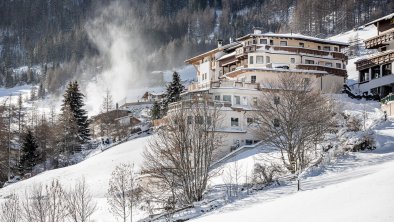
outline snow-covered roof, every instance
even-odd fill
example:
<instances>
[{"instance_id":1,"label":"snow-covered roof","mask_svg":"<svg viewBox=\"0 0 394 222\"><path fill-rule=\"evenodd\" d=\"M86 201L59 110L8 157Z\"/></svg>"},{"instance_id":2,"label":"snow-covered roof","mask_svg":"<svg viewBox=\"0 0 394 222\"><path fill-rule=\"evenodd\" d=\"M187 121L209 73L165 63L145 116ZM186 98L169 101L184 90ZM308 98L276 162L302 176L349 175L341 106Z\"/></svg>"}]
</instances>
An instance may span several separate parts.
<instances>
[{"instance_id":1,"label":"snow-covered roof","mask_svg":"<svg viewBox=\"0 0 394 222\"><path fill-rule=\"evenodd\" d=\"M339 41L335 41L331 40L323 39L315 37L307 36L297 33L285 33L281 34L275 33L265 33L261 34L249 34L239 38L237 38L237 40L241 40L251 36L268 37L290 38L316 42L329 44L333 44L345 46L347 46L350 44L343 42Z\"/></svg>"},{"instance_id":2,"label":"snow-covered roof","mask_svg":"<svg viewBox=\"0 0 394 222\"><path fill-rule=\"evenodd\" d=\"M217 60L222 60L233 56L237 53L234 51L234 52L227 54L224 55Z\"/></svg>"},{"instance_id":3,"label":"snow-covered roof","mask_svg":"<svg viewBox=\"0 0 394 222\"><path fill-rule=\"evenodd\" d=\"M237 42L233 42L222 46L209 51L202 54L200 54L185 61L185 63L190 63L194 61L202 58L208 55L218 52L226 50L231 48L236 47L239 45L241 45L241 43Z\"/></svg>"},{"instance_id":4,"label":"snow-covered roof","mask_svg":"<svg viewBox=\"0 0 394 222\"><path fill-rule=\"evenodd\" d=\"M375 20L364 25L367 26L372 24L376 24L375 23L383 20L387 20L392 18L394 17L394 13L392 13L390 14Z\"/></svg>"}]
</instances>

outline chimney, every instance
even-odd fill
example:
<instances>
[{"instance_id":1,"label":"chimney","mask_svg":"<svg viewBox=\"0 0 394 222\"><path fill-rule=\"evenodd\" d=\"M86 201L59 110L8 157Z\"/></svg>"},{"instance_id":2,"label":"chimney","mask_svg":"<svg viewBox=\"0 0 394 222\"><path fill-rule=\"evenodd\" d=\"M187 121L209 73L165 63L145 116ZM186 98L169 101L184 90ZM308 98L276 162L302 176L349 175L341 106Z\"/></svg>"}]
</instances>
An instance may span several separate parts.
<instances>
[{"instance_id":1,"label":"chimney","mask_svg":"<svg viewBox=\"0 0 394 222\"><path fill-rule=\"evenodd\" d=\"M218 48L219 48L223 46L223 40L219 39L217 40Z\"/></svg>"},{"instance_id":2,"label":"chimney","mask_svg":"<svg viewBox=\"0 0 394 222\"><path fill-rule=\"evenodd\" d=\"M116 110L120 109L119 108L118 103L116 103Z\"/></svg>"},{"instance_id":3,"label":"chimney","mask_svg":"<svg viewBox=\"0 0 394 222\"><path fill-rule=\"evenodd\" d=\"M253 28L253 33L256 34L261 34L262 33L261 29L260 29L256 27Z\"/></svg>"}]
</instances>

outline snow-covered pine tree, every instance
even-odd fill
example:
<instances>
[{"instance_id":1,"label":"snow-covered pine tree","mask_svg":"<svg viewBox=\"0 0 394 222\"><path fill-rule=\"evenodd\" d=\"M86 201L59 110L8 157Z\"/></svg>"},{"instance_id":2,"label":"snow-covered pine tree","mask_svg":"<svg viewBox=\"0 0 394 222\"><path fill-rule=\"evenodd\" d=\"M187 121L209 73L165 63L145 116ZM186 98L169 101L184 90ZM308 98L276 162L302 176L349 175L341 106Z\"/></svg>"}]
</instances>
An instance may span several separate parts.
<instances>
[{"instance_id":1,"label":"snow-covered pine tree","mask_svg":"<svg viewBox=\"0 0 394 222\"><path fill-rule=\"evenodd\" d=\"M175 102L180 100L180 95L184 90L184 86L182 85L180 77L178 73L176 72L174 72L172 77L172 81L167 87L166 93L166 97L162 102L162 108L161 106L163 116L166 115L169 103Z\"/></svg>"},{"instance_id":2,"label":"snow-covered pine tree","mask_svg":"<svg viewBox=\"0 0 394 222\"><path fill-rule=\"evenodd\" d=\"M57 148L54 155L58 157L59 157L59 154L64 153L71 153L80 145L79 128L75 116L68 103L66 103L62 108L62 112L59 116L59 122L57 132Z\"/></svg>"},{"instance_id":3,"label":"snow-covered pine tree","mask_svg":"<svg viewBox=\"0 0 394 222\"><path fill-rule=\"evenodd\" d=\"M21 163L20 163L22 171L31 170L33 166L35 166L39 160L38 145L35 137L30 129L29 128L23 138L22 150Z\"/></svg>"},{"instance_id":4,"label":"snow-covered pine tree","mask_svg":"<svg viewBox=\"0 0 394 222\"><path fill-rule=\"evenodd\" d=\"M66 106L68 105L75 118L76 122L78 126L78 131L80 142L84 143L91 139L90 138L89 122L88 120L87 111L82 107L86 104L84 104L83 99L84 95L80 92L79 87L77 81L73 81L75 82L70 82L65 92L62 107L62 109L60 110L64 111Z\"/></svg>"},{"instance_id":5,"label":"snow-covered pine tree","mask_svg":"<svg viewBox=\"0 0 394 222\"><path fill-rule=\"evenodd\" d=\"M42 82L41 82L39 86L37 98L38 97L39 99L43 99L45 96L45 89Z\"/></svg>"},{"instance_id":6,"label":"snow-covered pine tree","mask_svg":"<svg viewBox=\"0 0 394 222\"><path fill-rule=\"evenodd\" d=\"M180 95L183 91L184 90L184 86L181 84L181 80L179 74L176 72L174 72L172 77L172 81L167 87L167 98L168 103L175 102L180 100Z\"/></svg>"},{"instance_id":7,"label":"snow-covered pine tree","mask_svg":"<svg viewBox=\"0 0 394 222\"><path fill-rule=\"evenodd\" d=\"M161 117L161 109L160 105L156 100L153 104L153 105L151 109L151 116L152 120L160 119Z\"/></svg>"}]
</instances>

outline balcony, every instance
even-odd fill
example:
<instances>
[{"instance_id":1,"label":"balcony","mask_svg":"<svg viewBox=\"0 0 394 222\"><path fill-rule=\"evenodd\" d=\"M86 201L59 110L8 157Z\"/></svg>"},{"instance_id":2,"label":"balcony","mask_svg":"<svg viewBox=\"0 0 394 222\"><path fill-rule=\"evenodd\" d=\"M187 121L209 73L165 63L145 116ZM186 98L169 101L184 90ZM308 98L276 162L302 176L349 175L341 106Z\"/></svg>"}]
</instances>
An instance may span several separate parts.
<instances>
[{"instance_id":1,"label":"balcony","mask_svg":"<svg viewBox=\"0 0 394 222\"><path fill-rule=\"evenodd\" d=\"M211 83L211 87L214 88L223 88L221 87L228 88L239 88L250 89L254 89L259 90L260 88L260 84L258 83L247 82L235 81L215 81Z\"/></svg>"},{"instance_id":2,"label":"balcony","mask_svg":"<svg viewBox=\"0 0 394 222\"><path fill-rule=\"evenodd\" d=\"M363 59L355 62L356 66L356 68L358 71L370 68L374 66L380 65L385 63L389 63L394 61L394 51L390 50L391 51L384 52L372 57L367 59Z\"/></svg>"},{"instance_id":3,"label":"balcony","mask_svg":"<svg viewBox=\"0 0 394 222\"><path fill-rule=\"evenodd\" d=\"M388 31L375 37L368 39L364 41L365 45L365 48L370 49L378 48L379 47L389 44L389 42L394 40L394 29L392 29Z\"/></svg>"},{"instance_id":4,"label":"balcony","mask_svg":"<svg viewBox=\"0 0 394 222\"><path fill-rule=\"evenodd\" d=\"M297 64L296 69L308 70L325 71L330 74L333 74L338 76L347 77L347 71L342 69L335 68L323 66L312 64L301 64L303 65L298 65Z\"/></svg>"},{"instance_id":5,"label":"balcony","mask_svg":"<svg viewBox=\"0 0 394 222\"><path fill-rule=\"evenodd\" d=\"M276 51L283 51L295 53L300 54L304 54L322 56L330 56L335 59L342 60L347 60L348 58L346 55L340 52L330 51L325 51L312 49L296 47L282 46L272 46L272 48Z\"/></svg>"},{"instance_id":6,"label":"balcony","mask_svg":"<svg viewBox=\"0 0 394 222\"><path fill-rule=\"evenodd\" d=\"M191 99L187 100L184 100L168 104L168 107L169 111L179 109L189 109L193 107L198 107L196 106L200 105L204 107L230 107L232 106L231 102L227 101L214 101L211 99L207 100L201 99L202 100L196 99Z\"/></svg>"}]
</instances>

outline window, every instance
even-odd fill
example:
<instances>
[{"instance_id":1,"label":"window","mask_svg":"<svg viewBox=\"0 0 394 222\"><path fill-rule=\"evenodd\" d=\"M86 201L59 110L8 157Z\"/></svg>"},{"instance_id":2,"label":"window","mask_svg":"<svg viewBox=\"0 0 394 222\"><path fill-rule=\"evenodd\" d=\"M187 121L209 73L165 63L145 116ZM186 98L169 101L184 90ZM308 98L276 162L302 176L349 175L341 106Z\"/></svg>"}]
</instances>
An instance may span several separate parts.
<instances>
[{"instance_id":1,"label":"window","mask_svg":"<svg viewBox=\"0 0 394 222\"><path fill-rule=\"evenodd\" d=\"M231 124L232 128L234 126L239 126L239 119L237 118L231 118Z\"/></svg>"},{"instance_id":2,"label":"window","mask_svg":"<svg viewBox=\"0 0 394 222\"><path fill-rule=\"evenodd\" d=\"M268 56L266 56L266 63L270 63L270 57Z\"/></svg>"},{"instance_id":3,"label":"window","mask_svg":"<svg viewBox=\"0 0 394 222\"><path fill-rule=\"evenodd\" d=\"M272 40L270 40L270 45L274 45L274 41Z\"/></svg>"},{"instance_id":4,"label":"window","mask_svg":"<svg viewBox=\"0 0 394 222\"><path fill-rule=\"evenodd\" d=\"M253 64L253 56L250 56L249 59L249 63L252 64Z\"/></svg>"},{"instance_id":5,"label":"window","mask_svg":"<svg viewBox=\"0 0 394 222\"><path fill-rule=\"evenodd\" d=\"M253 97L252 101L254 106L257 106L257 97Z\"/></svg>"},{"instance_id":6,"label":"window","mask_svg":"<svg viewBox=\"0 0 394 222\"><path fill-rule=\"evenodd\" d=\"M253 122L253 118L247 118L247 125L249 125L253 124L254 120Z\"/></svg>"},{"instance_id":7,"label":"window","mask_svg":"<svg viewBox=\"0 0 394 222\"><path fill-rule=\"evenodd\" d=\"M265 57L261 56L256 56L256 64L263 64L264 63L264 59L263 58Z\"/></svg>"},{"instance_id":8,"label":"window","mask_svg":"<svg viewBox=\"0 0 394 222\"><path fill-rule=\"evenodd\" d=\"M214 100L216 101L220 101L220 95L215 95Z\"/></svg>"},{"instance_id":9,"label":"window","mask_svg":"<svg viewBox=\"0 0 394 222\"><path fill-rule=\"evenodd\" d=\"M291 58L291 63L295 63L295 58Z\"/></svg>"},{"instance_id":10,"label":"window","mask_svg":"<svg viewBox=\"0 0 394 222\"><path fill-rule=\"evenodd\" d=\"M253 140L247 139L245 141L245 145L252 145L253 144Z\"/></svg>"},{"instance_id":11,"label":"window","mask_svg":"<svg viewBox=\"0 0 394 222\"><path fill-rule=\"evenodd\" d=\"M330 51L330 46L324 46L323 49L323 51Z\"/></svg>"},{"instance_id":12,"label":"window","mask_svg":"<svg viewBox=\"0 0 394 222\"><path fill-rule=\"evenodd\" d=\"M267 44L267 39L260 39L260 44Z\"/></svg>"},{"instance_id":13,"label":"window","mask_svg":"<svg viewBox=\"0 0 394 222\"><path fill-rule=\"evenodd\" d=\"M341 68L342 67L341 63L336 63L336 68Z\"/></svg>"},{"instance_id":14,"label":"window","mask_svg":"<svg viewBox=\"0 0 394 222\"><path fill-rule=\"evenodd\" d=\"M381 50L381 52L383 52L387 50L387 48L386 47L382 47Z\"/></svg>"},{"instance_id":15,"label":"window","mask_svg":"<svg viewBox=\"0 0 394 222\"><path fill-rule=\"evenodd\" d=\"M206 121L207 125L211 125L212 123L212 117L211 116L207 116L206 119Z\"/></svg>"},{"instance_id":16,"label":"window","mask_svg":"<svg viewBox=\"0 0 394 222\"><path fill-rule=\"evenodd\" d=\"M391 63L387 64L384 64L382 67L382 76L390 75L392 73L391 69L392 71L392 67Z\"/></svg>"},{"instance_id":17,"label":"window","mask_svg":"<svg viewBox=\"0 0 394 222\"><path fill-rule=\"evenodd\" d=\"M287 46L287 41L280 41L280 46Z\"/></svg>"},{"instance_id":18,"label":"window","mask_svg":"<svg viewBox=\"0 0 394 222\"><path fill-rule=\"evenodd\" d=\"M328 62L326 62L325 65L327 67L332 67L334 65L332 63Z\"/></svg>"},{"instance_id":19,"label":"window","mask_svg":"<svg viewBox=\"0 0 394 222\"><path fill-rule=\"evenodd\" d=\"M240 105L240 96L234 96L235 102L235 104Z\"/></svg>"},{"instance_id":20,"label":"window","mask_svg":"<svg viewBox=\"0 0 394 222\"><path fill-rule=\"evenodd\" d=\"M187 116L187 124L190 124L188 125L192 124L193 120L193 117L191 116Z\"/></svg>"},{"instance_id":21,"label":"window","mask_svg":"<svg viewBox=\"0 0 394 222\"><path fill-rule=\"evenodd\" d=\"M198 124L203 124L204 119L203 116L196 116L195 119L195 123Z\"/></svg>"},{"instance_id":22,"label":"window","mask_svg":"<svg viewBox=\"0 0 394 222\"><path fill-rule=\"evenodd\" d=\"M231 95L223 95L223 101L231 102Z\"/></svg>"},{"instance_id":23,"label":"window","mask_svg":"<svg viewBox=\"0 0 394 222\"><path fill-rule=\"evenodd\" d=\"M255 39L253 39L253 44L257 44L257 40Z\"/></svg>"},{"instance_id":24,"label":"window","mask_svg":"<svg viewBox=\"0 0 394 222\"><path fill-rule=\"evenodd\" d=\"M277 105L280 103L280 97L276 96L274 96L274 104Z\"/></svg>"},{"instance_id":25,"label":"window","mask_svg":"<svg viewBox=\"0 0 394 222\"><path fill-rule=\"evenodd\" d=\"M273 123L274 127L279 127L280 123L279 124L279 119L274 119Z\"/></svg>"},{"instance_id":26,"label":"window","mask_svg":"<svg viewBox=\"0 0 394 222\"><path fill-rule=\"evenodd\" d=\"M299 47L300 47L304 48L304 44L305 43L301 42L299 43Z\"/></svg>"},{"instance_id":27,"label":"window","mask_svg":"<svg viewBox=\"0 0 394 222\"><path fill-rule=\"evenodd\" d=\"M254 75L252 76L251 77L251 83L256 83L256 76Z\"/></svg>"},{"instance_id":28,"label":"window","mask_svg":"<svg viewBox=\"0 0 394 222\"><path fill-rule=\"evenodd\" d=\"M314 61L312 60L307 60L306 58L305 63L306 64L314 64Z\"/></svg>"},{"instance_id":29,"label":"window","mask_svg":"<svg viewBox=\"0 0 394 222\"><path fill-rule=\"evenodd\" d=\"M247 103L247 98L245 95L242 99L242 105L245 105L246 107Z\"/></svg>"},{"instance_id":30,"label":"window","mask_svg":"<svg viewBox=\"0 0 394 222\"><path fill-rule=\"evenodd\" d=\"M336 52L340 51L338 49L338 47L334 47L334 51Z\"/></svg>"},{"instance_id":31,"label":"window","mask_svg":"<svg viewBox=\"0 0 394 222\"><path fill-rule=\"evenodd\" d=\"M321 50L321 46L318 46L318 50Z\"/></svg>"},{"instance_id":32,"label":"window","mask_svg":"<svg viewBox=\"0 0 394 222\"><path fill-rule=\"evenodd\" d=\"M303 79L304 83L304 86L307 87L310 85L310 79L309 78L305 78Z\"/></svg>"}]
</instances>

